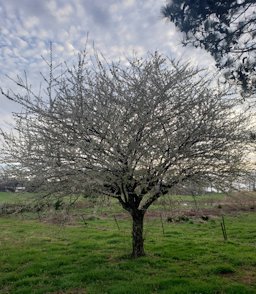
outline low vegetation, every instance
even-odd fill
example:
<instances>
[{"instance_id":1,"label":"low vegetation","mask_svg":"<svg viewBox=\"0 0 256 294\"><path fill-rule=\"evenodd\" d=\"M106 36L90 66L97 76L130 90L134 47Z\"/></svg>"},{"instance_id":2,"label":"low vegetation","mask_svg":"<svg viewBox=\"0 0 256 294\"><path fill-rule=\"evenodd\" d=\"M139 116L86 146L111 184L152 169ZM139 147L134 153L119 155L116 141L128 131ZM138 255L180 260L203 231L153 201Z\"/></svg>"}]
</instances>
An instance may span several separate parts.
<instances>
[{"instance_id":1,"label":"low vegetation","mask_svg":"<svg viewBox=\"0 0 256 294\"><path fill-rule=\"evenodd\" d=\"M145 227L144 234L147 256L135 260L126 255L130 247L131 221L128 214L123 213L117 204L107 201L103 203L81 198L71 210L48 208L48 212L42 211L40 216L35 212L25 212L21 214L2 215L0 219L1 236L0 241L0 293L140 293L256 293L256 278L255 269L256 265L255 246L256 235L255 228L256 215L251 208L239 210L233 204L234 210L224 210L235 198L228 198L220 194L195 198L188 196L174 196L156 203L145 217ZM16 194L1 194L0 199L1 206L8 200L11 204L23 203L28 196ZM225 212L225 222L228 240L224 241L220 224L222 220L220 211ZM236 195L237 199L244 200L245 207L253 199L252 195L241 198ZM26 203L33 203L31 196ZM204 214L211 208L211 214ZM191 215L192 210L198 214Z\"/></svg>"}]
</instances>

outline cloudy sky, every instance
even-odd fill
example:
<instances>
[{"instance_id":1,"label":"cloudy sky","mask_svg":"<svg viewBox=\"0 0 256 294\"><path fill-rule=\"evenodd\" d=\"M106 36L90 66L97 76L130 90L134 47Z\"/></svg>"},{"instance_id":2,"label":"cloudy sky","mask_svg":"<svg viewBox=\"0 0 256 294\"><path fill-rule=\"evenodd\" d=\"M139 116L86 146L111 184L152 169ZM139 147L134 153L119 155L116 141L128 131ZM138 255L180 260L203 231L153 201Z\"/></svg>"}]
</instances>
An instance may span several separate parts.
<instances>
[{"instance_id":1,"label":"cloudy sky","mask_svg":"<svg viewBox=\"0 0 256 294\"><path fill-rule=\"evenodd\" d=\"M6 75L13 77L21 75L26 71L32 84L36 84L45 68L41 55L48 57L49 42L53 42L54 58L61 61L66 60L71 63L75 58L76 53L84 48L88 33L90 45L94 42L96 48L100 50L106 56L111 59L116 59L136 53L142 56L149 52L159 51L173 58L184 58L199 66L213 68L214 63L211 57L203 50L191 48L183 48L180 44L183 35L175 29L174 25L161 18L160 8L167 2L163 0L68 0L0 0L0 86L5 89L13 88L13 84L7 79ZM12 103L0 95L0 126L6 121L10 120L11 112L18 108Z\"/></svg>"}]
</instances>

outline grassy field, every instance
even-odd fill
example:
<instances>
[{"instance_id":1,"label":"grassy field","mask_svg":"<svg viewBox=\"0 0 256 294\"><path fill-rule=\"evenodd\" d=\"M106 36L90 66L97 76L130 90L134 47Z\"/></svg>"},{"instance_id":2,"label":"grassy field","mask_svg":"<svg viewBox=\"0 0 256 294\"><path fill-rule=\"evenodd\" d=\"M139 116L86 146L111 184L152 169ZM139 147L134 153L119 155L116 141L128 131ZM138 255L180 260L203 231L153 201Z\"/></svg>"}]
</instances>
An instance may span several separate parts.
<instances>
[{"instance_id":1,"label":"grassy field","mask_svg":"<svg viewBox=\"0 0 256 294\"><path fill-rule=\"evenodd\" d=\"M39 220L29 214L24 216L0 216L0 293L98 293L228 293L256 293L256 214L252 212L238 212L225 216L228 240L224 242L220 225L221 217L213 216L207 221L195 218L180 222L167 222L163 220L163 229L161 220L157 214L147 215L145 221L145 248L148 256L133 261L129 256L131 239L131 223L129 218L122 214L116 205L97 210L97 217L87 217L84 221L78 218L66 225L57 225L50 223L45 219ZM18 195L10 195L0 194L0 203L6 202L16 202ZM78 205L76 211L85 210L85 215L91 215L95 212L92 207ZM116 214L117 224L112 216ZM23 195L23 202L27 196ZM152 208L153 212L158 208Z\"/></svg>"},{"instance_id":2,"label":"grassy field","mask_svg":"<svg viewBox=\"0 0 256 294\"><path fill-rule=\"evenodd\" d=\"M0 192L0 204L7 203L19 203L27 201L32 198L32 197L33 196L28 193L18 193L4 192Z\"/></svg>"}]
</instances>

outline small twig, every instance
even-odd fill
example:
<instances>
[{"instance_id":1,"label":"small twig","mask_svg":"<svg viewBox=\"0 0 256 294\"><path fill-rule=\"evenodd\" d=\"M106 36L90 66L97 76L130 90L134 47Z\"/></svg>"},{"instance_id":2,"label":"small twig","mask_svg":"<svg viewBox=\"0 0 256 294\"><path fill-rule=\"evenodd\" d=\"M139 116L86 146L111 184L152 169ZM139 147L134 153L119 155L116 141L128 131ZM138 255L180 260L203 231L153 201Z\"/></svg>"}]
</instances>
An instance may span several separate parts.
<instances>
[{"instance_id":1,"label":"small twig","mask_svg":"<svg viewBox=\"0 0 256 294\"><path fill-rule=\"evenodd\" d=\"M37 211L38 218L41 223L41 215L39 211Z\"/></svg>"},{"instance_id":2,"label":"small twig","mask_svg":"<svg viewBox=\"0 0 256 294\"><path fill-rule=\"evenodd\" d=\"M164 227L162 215L161 213L160 216L162 228L163 235L165 235Z\"/></svg>"},{"instance_id":3,"label":"small twig","mask_svg":"<svg viewBox=\"0 0 256 294\"><path fill-rule=\"evenodd\" d=\"M225 223L223 214L222 216L221 228L222 230L223 235L225 242L227 239L227 235Z\"/></svg>"},{"instance_id":4,"label":"small twig","mask_svg":"<svg viewBox=\"0 0 256 294\"><path fill-rule=\"evenodd\" d=\"M227 241L227 234L225 222L224 217L222 214L222 218L223 226L224 230L226 239Z\"/></svg>"},{"instance_id":5,"label":"small twig","mask_svg":"<svg viewBox=\"0 0 256 294\"><path fill-rule=\"evenodd\" d=\"M88 224L85 219L83 214L82 216L81 214L81 217L83 221L85 226Z\"/></svg>"},{"instance_id":6,"label":"small twig","mask_svg":"<svg viewBox=\"0 0 256 294\"><path fill-rule=\"evenodd\" d=\"M120 228L117 220L115 215L114 214L114 219L117 226L118 230L120 230Z\"/></svg>"}]
</instances>

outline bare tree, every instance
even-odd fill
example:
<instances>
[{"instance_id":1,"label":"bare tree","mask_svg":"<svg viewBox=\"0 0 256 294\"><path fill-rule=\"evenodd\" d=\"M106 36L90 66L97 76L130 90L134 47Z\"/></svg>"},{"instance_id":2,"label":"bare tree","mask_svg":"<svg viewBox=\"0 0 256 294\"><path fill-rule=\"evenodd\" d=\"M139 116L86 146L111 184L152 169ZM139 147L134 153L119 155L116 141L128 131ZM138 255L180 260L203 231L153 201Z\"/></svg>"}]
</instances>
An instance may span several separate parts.
<instances>
[{"instance_id":1,"label":"bare tree","mask_svg":"<svg viewBox=\"0 0 256 294\"><path fill-rule=\"evenodd\" d=\"M84 53L79 56L78 65L67 69L66 74L56 79L52 73L48 82L51 86L51 90L46 91L46 95L33 93L27 82L21 79L17 82L25 94L5 93L6 97L15 101L23 106L23 111L15 115L17 134L2 133L5 143L4 154L6 163L15 163L15 168L24 173L25 177L39 189L54 193L106 195L117 199L123 208L130 213L133 221L132 235L133 257L144 256L143 223L145 212L156 200L178 184L188 181L225 185L239 173L242 167L245 148L244 118L233 109L232 100L220 91L211 89L208 81L200 76L198 70L193 69L188 65L176 63L156 53L144 59L133 58L127 61L126 65L115 63L109 64L98 56L89 59Z\"/></svg>"}]
</instances>

